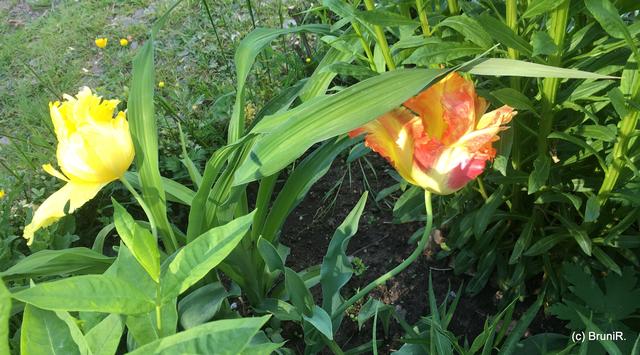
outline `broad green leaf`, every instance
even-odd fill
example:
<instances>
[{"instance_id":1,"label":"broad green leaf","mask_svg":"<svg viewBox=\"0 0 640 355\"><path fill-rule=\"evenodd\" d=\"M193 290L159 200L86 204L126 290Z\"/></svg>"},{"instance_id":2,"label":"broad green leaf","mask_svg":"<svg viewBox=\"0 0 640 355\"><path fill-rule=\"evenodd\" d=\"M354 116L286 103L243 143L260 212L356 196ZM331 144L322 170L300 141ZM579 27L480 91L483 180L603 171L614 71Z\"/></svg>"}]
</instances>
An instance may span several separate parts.
<instances>
[{"instance_id":1,"label":"broad green leaf","mask_svg":"<svg viewBox=\"0 0 640 355\"><path fill-rule=\"evenodd\" d=\"M161 180L166 193L167 200L185 205L190 206L195 194L195 192L189 188L179 183L167 178L163 177L162 176ZM130 171L125 173L125 178L135 189L140 189L139 173Z\"/></svg>"},{"instance_id":2,"label":"broad green leaf","mask_svg":"<svg viewBox=\"0 0 640 355\"><path fill-rule=\"evenodd\" d=\"M103 274L106 276L116 278L135 286L149 298L154 300L156 297L156 289L157 283L151 279L150 275L146 271L135 258L127 246L121 242L119 245L118 255L112 266Z\"/></svg>"},{"instance_id":3,"label":"broad green leaf","mask_svg":"<svg viewBox=\"0 0 640 355\"><path fill-rule=\"evenodd\" d=\"M173 238L173 231L167 218L166 211L166 201L165 192L159 169L158 156L158 146L157 127L154 112L154 89L155 85L153 36L140 49L133 61L131 88L127 108L131 134L135 148L135 160L142 191L142 195L152 214L149 218L153 218L160 233L171 240L175 245L166 245L167 248L176 249L177 245Z\"/></svg>"},{"instance_id":4,"label":"broad green leaf","mask_svg":"<svg viewBox=\"0 0 640 355\"><path fill-rule=\"evenodd\" d=\"M384 26L388 27L399 26L418 26L419 22L410 18L408 18L397 13L392 12L381 9L375 9L370 11L358 11L354 14L361 20L372 25Z\"/></svg>"},{"instance_id":5,"label":"broad green leaf","mask_svg":"<svg viewBox=\"0 0 640 355\"><path fill-rule=\"evenodd\" d=\"M469 67L465 68L469 73L477 75L500 76L536 77L557 78L590 79L613 79L614 77L573 69L568 69L528 62L517 60L501 58L480 59L477 64L473 64Z\"/></svg>"},{"instance_id":6,"label":"broad green leaf","mask_svg":"<svg viewBox=\"0 0 640 355\"><path fill-rule=\"evenodd\" d=\"M285 266L285 279L286 289L289 294L290 301L303 316L311 316L314 305L313 297L301 277L296 272Z\"/></svg>"},{"instance_id":7,"label":"broad green leaf","mask_svg":"<svg viewBox=\"0 0 640 355\"><path fill-rule=\"evenodd\" d=\"M112 198L112 202L114 207L114 222L119 235L124 243L128 248L136 259L155 282L159 282L160 270L160 256L157 243L151 232L137 224L133 218L116 200Z\"/></svg>"},{"instance_id":8,"label":"broad green leaf","mask_svg":"<svg viewBox=\"0 0 640 355\"><path fill-rule=\"evenodd\" d=\"M308 322L316 329L326 337L331 340L333 340L333 333L332 322L331 318L327 312L322 308L316 305L313 305L312 312L311 316L303 315L303 319Z\"/></svg>"},{"instance_id":9,"label":"broad green leaf","mask_svg":"<svg viewBox=\"0 0 640 355\"><path fill-rule=\"evenodd\" d=\"M508 105L516 109L522 109L531 111L536 112L532 102L527 96L516 90L511 88L502 88L497 90L492 91L491 94L504 104Z\"/></svg>"},{"instance_id":10,"label":"broad green leaf","mask_svg":"<svg viewBox=\"0 0 640 355\"><path fill-rule=\"evenodd\" d=\"M301 320L301 316L297 309L292 305L286 302L279 299L271 298L265 298L257 308L256 306L256 311L266 313L270 313L274 315L278 319L284 321L290 320L299 322Z\"/></svg>"},{"instance_id":11,"label":"broad green leaf","mask_svg":"<svg viewBox=\"0 0 640 355\"><path fill-rule=\"evenodd\" d=\"M543 55L554 55L558 49L552 38L550 36L547 31L539 31L534 33L531 37L531 43L533 50L532 56ZM552 0L560 5L561 1Z\"/></svg>"},{"instance_id":12,"label":"broad green leaf","mask_svg":"<svg viewBox=\"0 0 640 355\"><path fill-rule=\"evenodd\" d=\"M84 335L78 326L78 320L65 311L55 311L55 314L65 323L68 328L70 334L76 345L77 345L81 355L92 355L92 352L90 348Z\"/></svg>"},{"instance_id":13,"label":"broad green leaf","mask_svg":"<svg viewBox=\"0 0 640 355\"><path fill-rule=\"evenodd\" d=\"M353 273L352 263L346 253L347 247L350 240L357 232L360 218L364 210L368 195L366 191L360 198L358 202L336 230L331 240L321 266L321 280L323 301L322 308L332 315L342 302L340 290L351 278ZM338 321L336 328L340 325Z\"/></svg>"},{"instance_id":14,"label":"broad green leaf","mask_svg":"<svg viewBox=\"0 0 640 355\"><path fill-rule=\"evenodd\" d=\"M225 259L230 252L234 249L251 226L254 212L236 219L223 226L213 228L206 232L178 251L173 259L161 276L161 285L164 298L172 298L177 296L201 279L212 269Z\"/></svg>"},{"instance_id":15,"label":"broad green leaf","mask_svg":"<svg viewBox=\"0 0 640 355\"><path fill-rule=\"evenodd\" d=\"M540 190L546 183L550 172L551 166L551 160L548 156L544 155L545 156L538 156L534 162L534 168L533 172L529 175L528 184L528 194L532 194Z\"/></svg>"},{"instance_id":16,"label":"broad green leaf","mask_svg":"<svg viewBox=\"0 0 640 355\"><path fill-rule=\"evenodd\" d=\"M223 285L219 282L215 282L206 285L195 290L180 300L178 306L179 320L182 328L189 329L204 323L212 319L218 311L223 302L229 295Z\"/></svg>"},{"instance_id":17,"label":"broad green leaf","mask_svg":"<svg viewBox=\"0 0 640 355\"><path fill-rule=\"evenodd\" d=\"M264 238L260 237L257 243L258 250L267 267L270 272L284 271L284 262L281 257L277 250L269 241Z\"/></svg>"},{"instance_id":18,"label":"broad green leaf","mask_svg":"<svg viewBox=\"0 0 640 355\"><path fill-rule=\"evenodd\" d=\"M142 355L151 354L162 355L185 354L207 354L236 355L241 353L247 346L252 338L260 329L269 318L269 316L255 318L245 318L221 320L207 323L198 326L158 340L138 348L128 355Z\"/></svg>"},{"instance_id":19,"label":"broad green leaf","mask_svg":"<svg viewBox=\"0 0 640 355\"><path fill-rule=\"evenodd\" d=\"M0 354L10 354L9 339L9 319L11 315L11 308L12 306L11 295L9 291L4 284L5 283L0 279Z\"/></svg>"},{"instance_id":20,"label":"broad green leaf","mask_svg":"<svg viewBox=\"0 0 640 355\"><path fill-rule=\"evenodd\" d=\"M116 314L111 314L86 333L85 337L90 349L94 355L115 355L124 330L124 324L120 315Z\"/></svg>"},{"instance_id":21,"label":"broad green leaf","mask_svg":"<svg viewBox=\"0 0 640 355\"><path fill-rule=\"evenodd\" d=\"M437 77L446 72L430 69L396 70L368 79L343 90L336 94L315 99L304 103L295 109L295 117L291 117L285 113L281 115L292 119L284 121L278 115L264 118L252 131L259 131L258 126L266 123L276 128L269 133L261 136L249 155L236 172L234 184L239 185L277 172L299 157L313 144L350 131L374 119L397 106L430 84ZM278 125L268 121L279 121Z\"/></svg>"},{"instance_id":22,"label":"broad green leaf","mask_svg":"<svg viewBox=\"0 0 640 355\"><path fill-rule=\"evenodd\" d=\"M531 56L532 52L532 48L530 44L521 37L514 33L512 29L507 26L501 21L488 14L484 14L477 16L477 20L489 35L496 41L510 48L512 48L527 56Z\"/></svg>"},{"instance_id":23,"label":"broad green leaf","mask_svg":"<svg viewBox=\"0 0 640 355\"><path fill-rule=\"evenodd\" d=\"M556 0L532 0L534 1L529 1L527 9L523 15L522 14L523 18L530 18L548 13L558 7L563 2Z\"/></svg>"},{"instance_id":24,"label":"broad green leaf","mask_svg":"<svg viewBox=\"0 0 640 355\"><path fill-rule=\"evenodd\" d=\"M32 254L21 260L16 264L7 270L0 273L0 277L7 281L25 278L33 278L41 276L50 276L68 274L98 274L104 272L112 263L115 258L105 256L88 248L80 247L60 250L43 250Z\"/></svg>"},{"instance_id":25,"label":"broad green leaf","mask_svg":"<svg viewBox=\"0 0 640 355\"><path fill-rule=\"evenodd\" d=\"M566 240L570 238L571 236L567 234L554 234L542 238L535 242L524 254L526 256L534 256L542 254L546 252L552 248L557 244Z\"/></svg>"},{"instance_id":26,"label":"broad green leaf","mask_svg":"<svg viewBox=\"0 0 640 355\"><path fill-rule=\"evenodd\" d=\"M236 50L234 59L236 70L237 81L236 92L236 97L228 131L229 143L237 141L244 134L244 90L247 78L257 56L262 50L266 46L277 37L281 35L303 31L319 33L328 33L328 27L325 25L303 25L303 26L281 29L276 29L258 28L254 30L242 39Z\"/></svg>"},{"instance_id":27,"label":"broad green leaf","mask_svg":"<svg viewBox=\"0 0 640 355\"><path fill-rule=\"evenodd\" d=\"M20 338L20 353L26 355L69 355L80 354L79 348L75 343L66 324L53 312L40 309L27 303L24 310Z\"/></svg>"},{"instance_id":28,"label":"broad green leaf","mask_svg":"<svg viewBox=\"0 0 640 355\"><path fill-rule=\"evenodd\" d=\"M128 315L125 322L128 334L132 336L138 346L144 345L165 337L175 334L178 321L178 315L176 305L178 300L175 298L164 302L160 307L161 328L158 329L156 309L152 311L142 314L132 315Z\"/></svg>"},{"instance_id":29,"label":"broad green leaf","mask_svg":"<svg viewBox=\"0 0 640 355\"><path fill-rule=\"evenodd\" d=\"M483 49L474 44L463 42L465 43L451 42L443 42L439 43L430 43L420 47L413 52L402 64L415 64L419 66L429 66L429 65L449 62L456 59L476 55L482 53Z\"/></svg>"},{"instance_id":30,"label":"broad green leaf","mask_svg":"<svg viewBox=\"0 0 640 355\"><path fill-rule=\"evenodd\" d=\"M154 309L155 303L132 285L117 278L101 275L84 275L39 284L33 287L14 293L13 297L23 302L32 304L39 308L50 310L81 311L129 314L143 313Z\"/></svg>"},{"instance_id":31,"label":"broad green leaf","mask_svg":"<svg viewBox=\"0 0 640 355\"><path fill-rule=\"evenodd\" d=\"M304 198L312 186L327 173L337 155L355 142L347 137L341 137L334 140L329 141L323 144L296 166L296 168L289 176L272 205L263 227L262 234L264 238L270 241L274 241L281 229L290 213Z\"/></svg>"},{"instance_id":32,"label":"broad green leaf","mask_svg":"<svg viewBox=\"0 0 640 355\"><path fill-rule=\"evenodd\" d=\"M463 15L447 17L437 25L434 28L434 30L442 26L449 27L463 35L464 39L471 42L484 49L490 48L493 44L493 40L490 36L475 19L463 14Z\"/></svg>"}]
</instances>

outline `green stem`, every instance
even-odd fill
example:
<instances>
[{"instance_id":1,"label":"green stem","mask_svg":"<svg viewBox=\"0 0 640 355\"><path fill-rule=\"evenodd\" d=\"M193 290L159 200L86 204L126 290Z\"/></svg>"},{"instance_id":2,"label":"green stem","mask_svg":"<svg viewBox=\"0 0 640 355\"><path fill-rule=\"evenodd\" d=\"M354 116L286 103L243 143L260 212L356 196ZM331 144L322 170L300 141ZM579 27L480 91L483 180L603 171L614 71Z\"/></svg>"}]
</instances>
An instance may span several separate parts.
<instances>
[{"instance_id":1,"label":"green stem","mask_svg":"<svg viewBox=\"0 0 640 355\"><path fill-rule=\"evenodd\" d=\"M447 0L448 4L449 11L451 15L457 15L460 11L459 7L458 2L457 0Z\"/></svg>"},{"instance_id":2,"label":"green stem","mask_svg":"<svg viewBox=\"0 0 640 355\"><path fill-rule=\"evenodd\" d=\"M640 116L640 111L636 110L633 110L626 115L622 120L618 136L618 139L613 148L613 159L612 163L608 168L605 174L605 178L598 193L598 202L602 205L607 201L608 196L613 190L621 172L625 164L624 157L628 149L628 142L638 123Z\"/></svg>"},{"instance_id":3,"label":"green stem","mask_svg":"<svg viewBox=\"0 0 640 355\"><path fill-rule=\"evenodd\" d=\"M374 58L368 43L366 41L363 35L359 25L356 21L352 21L352 27L357 35L369 62L371 70L378 72L376 67Z\"/></svg>"},{"instance_id":4,"label":"green stem","mask_svg":"<svg viewBox=\"0 0 640 355\"><path fill-rule=\"evenodd\" d=\"M322 338L324 342L334 354L339 355L343 355L344 353L335 340L331 340L327 338L325 337L327 336L322 335Z\"/></svg>"},{"instance_id":5,"label":"green stem","mask_svg":"<svg viewBox=\"0 0 640 355\"><path fill-rule=\"evenodd\" d=\"M418 256L422 253L427 243L432 227L433 216L432 213L431 192L424 190L424 194L427 220L423 235L416 248L409 257L393 269L374 280L356 294L340 305L332 315L332 319L341 314L375 288L385 283L391 278L401 272L416 260Z\"/></svg>"},{"instance_id":6,"label":"green stem","mask_svg":"<svg viewBox=\"0 0 640 355\"><path fill-rule=\"evenodd\" d=\"M134 197L145 213L146 214L150 224L153 236L157 239L158 237L157 226L150 209L146 203L141 196L126 179L124 176L119 179L122 183L129 191ZM163 235L163 243L165 246L165 248L169 248L172 245L170 240L165 240Z\"/></svg>"},{"instance_id":7,"label":"green stem","mask_svg":"<svg viewBox=\"0 0 640 355\"><path fill-rule=\"evenodd\" d=\"M395 70L396 67L390 52L390 50L382 27L378 25L373 25L376 40L378 47L379 45L386 63L389 70ZM365 6L368 11L371 11L375 9L373 2L373 0L364 0Z\"/></svg>"},{"instance_id":8,"label":"green stem","mask_svg":"<svg viewBox=\"0 0 640 355\"><path fill-rule=\"evenodd\" d=\"M517 34L517 20L518 22L517 13L517 0L506 0L506 25ZM519 55L519 52L513 48L508 48L508 54L510 59L517 59Z\"/></svg>"},{"instance_id":9,"label":"green stem","mask_svg":"<svg viewBox=\"0 0 640 355\"><path fill-rule=\"evenodd\" d=\"M553 110L560 81L558 78L545 78L543 81L543 87L542 96L543 106L538 135L538 150L539 156L546 155L548 150L548 142L547 138L552 129L554 116ZM551 12L550 19L549 34L558 48L555 55L549 57L548 64L552 66L560 66L562 59L562 52L569 12L570 0L564 0L562 4Z\"/></svg>"},{"instance_id":10,"label":"green stem","mask_svg":"<svg viewBox=\"0 0 640 355\"><path fill-rule=\"evenodd\" d=\"M430 35L430 27L428 21L427 15L425 9L425 5L422 0L416 0L416 6L420 21L424 37L429 37Z\"/></svg>"}]
</instances>

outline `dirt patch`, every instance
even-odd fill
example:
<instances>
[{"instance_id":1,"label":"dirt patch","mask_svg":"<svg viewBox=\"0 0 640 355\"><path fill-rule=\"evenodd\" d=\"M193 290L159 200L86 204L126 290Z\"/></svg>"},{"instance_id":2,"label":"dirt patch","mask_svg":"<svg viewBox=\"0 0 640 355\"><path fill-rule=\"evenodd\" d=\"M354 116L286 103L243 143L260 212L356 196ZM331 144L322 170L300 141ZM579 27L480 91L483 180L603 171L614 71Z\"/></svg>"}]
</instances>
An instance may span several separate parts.
<instances>
[{"instance_id":1,"label":"dirt patch","mask_svg":"<svg viewBox=\"0 0 640 355\"><path fill-rule=\"evenodd\" d=\"M371 292L371 296L395 307L412 326L421 318L429 314L428 291L428 278L431 271L436 298L440 304L448 294L450 298L462 297L449 328L456 336L466 338L471 342L482 331L486 318L497 313L498 295L495 288L489 286L474 297L455 294L461 284L468 283L469 277L465 275L456 275L448 265L449 260L434 261L429 258L425 252L419 259L394 278ZM313 188L303 203L294 211L285 224L281 241L292 249L286 264L297 271L321 263L333 233L357 202L364 190L363 173L367 174L367 169L351 169L351 184L344 182L334 203L324 218L313 219L319 210L327 209L328 199L324 199L326 192L331 190L344 175L346 165L343 160L337 159L330 171ZM392 209L381 203L376 204L371 193L360 222L359 231L351 240L347 251L349 255L361 258L367 268L362 275L353 277L342 291L344 296L350 296L376 278L402 262L415 248L415 244L408 245L408 239L423 225L419 223L392 224ZM338 332L336 341L345 351L368 342L372 339L371 320L359 330L356 323L346 316ZM385 355L397 349L403 344L400 340L405 331L392 319L389 333L385 335L380 325L377 329L377 339L383 339L384 345L378 350ZM378 177L367 176L370 186L377 191L396 183L384 170L391 168L385 161L377 157L370 157ZM562 332L560 322L551 322L541 313L530 328L529 333L535 334L551 330ZM302 338L287 344L301 352L305 349ZM295 338L302 333L301 329L293 327L284 331ZM518 319L527 307L527 303L517 306L514 319ZM315 287L312 292L317 303L321 303L320 287Z\"/></svg>"}]
</instances>

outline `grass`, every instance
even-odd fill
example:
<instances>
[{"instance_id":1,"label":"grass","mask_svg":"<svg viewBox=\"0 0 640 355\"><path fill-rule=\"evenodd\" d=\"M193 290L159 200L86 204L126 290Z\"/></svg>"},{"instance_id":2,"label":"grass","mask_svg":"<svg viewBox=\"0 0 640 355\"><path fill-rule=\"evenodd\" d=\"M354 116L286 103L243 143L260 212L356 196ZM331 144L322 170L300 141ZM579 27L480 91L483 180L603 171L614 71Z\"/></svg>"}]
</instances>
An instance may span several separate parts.
<instances>
[{"instance_id":1,"label":"grass","mask_svg":"<svg viewBox=\"0 0 640 355\"><path fill-rule=\"evenodd\" d=\"M116 1L112 0L60 1L33 0L25 1L10 0L0 3L0 188L8 192L0 204L11 204L10 226L0 228L0 238L21 233L20 229L29 218L29 210L61 186L58 181L44 173L40 166L54 161L56 143L48 111L48 103L61 97L62 93L75 94L81 86L89 86L104 97L119 99L126 103L131 71L131 62L137 49L147 37L152 23L173 5L174 1L154 0ZM253 2L253 19L244 1L208 0L211 18L201 0L185 0L172 12L169 20L158 35L156 57L156 79L166 84L156 92L159 99L156 111L160 125L161 166L164 174L178 179L185 173L177 158L180 152L176 122L180 121L187 137L188 149L196 163L204 161L212 150L224 142L226 126L233 98L235 83L233 56L237 44L254 26L279 27L282 21L291 22L291 17L301 20L300 12L310 5L301 0L278 0ZM273 50L262 56L248 85L250 96L246 109L250 116L280 88L291 84L304 76L312 64L304 63L308 52L295 36L274 43ZM106 36L109 40L106 48L95 47L94 39ZM130 45L123 47L118 43L120 38L128 38Z\"/></svg>"}]
</instances>

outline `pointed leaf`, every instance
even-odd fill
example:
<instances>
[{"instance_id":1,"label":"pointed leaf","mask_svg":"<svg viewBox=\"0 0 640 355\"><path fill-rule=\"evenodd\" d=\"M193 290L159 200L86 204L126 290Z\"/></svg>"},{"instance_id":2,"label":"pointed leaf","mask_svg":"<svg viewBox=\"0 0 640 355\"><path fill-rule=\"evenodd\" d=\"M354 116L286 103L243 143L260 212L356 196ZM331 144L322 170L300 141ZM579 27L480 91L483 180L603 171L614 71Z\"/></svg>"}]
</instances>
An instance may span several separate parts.
<instances>
[{"instance_id":1,"label":"pointed leaf","mask_svg":"<svg viewBox=\"0 0 640 355\"><path fill-rule=\"evenodd\" d=\"M220 227L212 228L178 251L173 259L161 277L162 292L165 299L176 297L202 278L212 269L225 259L237 245L249 229L255 212L253 212L236 219Z\"/></svg>"}]
</instances>

